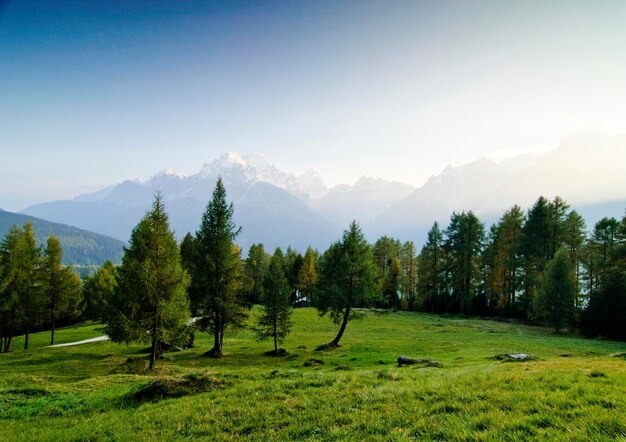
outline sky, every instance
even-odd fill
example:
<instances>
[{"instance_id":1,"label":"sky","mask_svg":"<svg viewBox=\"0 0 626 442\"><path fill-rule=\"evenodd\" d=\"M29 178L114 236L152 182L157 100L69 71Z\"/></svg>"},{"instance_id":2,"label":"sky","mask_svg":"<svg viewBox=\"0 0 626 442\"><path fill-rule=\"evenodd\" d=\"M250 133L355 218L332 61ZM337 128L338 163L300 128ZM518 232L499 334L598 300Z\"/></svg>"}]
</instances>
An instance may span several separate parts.
<instances>
[{"instance_id":1,"label":"sky","mask_svg":"<svg viewBox=\"0 0 626 442\"><path fill-rule=\"evenodd\" d=\"M615 134L626 134L626 2L618 1L356 1L95 1L0 0L0 208L17 211L38 202L69 198L127 179L145 179L168 166L190 175L226 151L261 154L282 170L299 173L311 168L318 169L327 184L352 183L363 174L420 185L450 164L460 165L482 156L500 159L523 153L554 149L567 135L592 128Z\"/></svg>"}]
</instances>

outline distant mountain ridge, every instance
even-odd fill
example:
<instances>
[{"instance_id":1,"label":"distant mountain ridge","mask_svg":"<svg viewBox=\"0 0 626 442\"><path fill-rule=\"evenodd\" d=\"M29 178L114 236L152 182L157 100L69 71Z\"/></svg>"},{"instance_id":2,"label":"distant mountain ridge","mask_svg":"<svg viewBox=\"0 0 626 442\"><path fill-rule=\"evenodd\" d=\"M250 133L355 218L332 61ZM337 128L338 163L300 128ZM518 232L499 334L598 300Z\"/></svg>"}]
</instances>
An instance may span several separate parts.
<instances>
[{"instance_id":1,"label":"distant mountain ridge","mask_svg":"<svg viewBox=\"0 0 626 442\"><path fill-rule=\"evenodd\" d=\"M626 205L626 136L610 136L602 134L583 134L566 138L557 149L540 155L524 155L498 163L482 158L459 167L448 167L440 175L430 178L426 184L380 214L371 229L377 233L392 232L399 236L418 238L418 242L424 241L427 230L435 220L446 226L452 211L473 211L486 223L495 222L504 211L516 204L527 210L541 195L551 199L558 195L564 199L586 219L589 228L603 216L623 216Z\"/></svg>"},{"instance_id":2,"label":"distant mountain ridge","mask_svg":"<svg viewBox=\"0 0 626 442\"><path fill-rule=\"evenodd\" d=\"M303 250L309 245L326 248L341 233L341 229L314 211L309 205L310 193L325 193L326 189L318 173L312 170L300 176L280 171L260 156L250 156L242 157L234 153L227 153L210 163L204 164L197 174L185 176L168 168L143 182L129 180L95 193L80 196L71 201L58 201L40 204L26 208L25 213L60 222L71 222L78 226L103 233L127 241L132 229L150 206L154 193L160 192L165 201L171 224L179 239L188 232L195 233L199 226L201 217L212 194L218 177L222 178L230 201L235 204L234 222L243 227L238 243L246 250L252 243L263 242L269 250L277 246L291 246Z\"/></svg>"},{"instance_id":3,"label":"distant mountain ridge","mask_svg":"<svg viewBox=\"0 0 626 442\"><path fill-rule=\"evenodd\" d=\"M38 244L45 247L48 237L54 234L58 237L63 249L63 262L67 265L76 265L81 266L102 265L108 258L117 264L121 261L124 243L116 239L67 225L47 221L31 216L4 211L0 209L0 238L5 236L12 225L22 226L28 221L32 221Z\"/></svg>"},{"instance_id":4,"label":"distant mountain ridge","mask_svg":"<svg viewBox=\"0 0 626 442\"><path fill-rule=\"evenodd\" d=\"M600 134L586 134L569 137L555 150L539 155L523 155L497 163L484 158L456 167L449 167L417 189L404 183L362 176L353 186L341 185L328 189L317 171L311 170L299 175L282 171L259 155L241 156L235 153L227 153L209 163L204 164L195 175L183 175L167 168L144 182L129 180L93 193L79 196L70 201L58 201L40 204L25 209L24 213L102 233L126 241L132 229L150 206L154 194L159 191L164 198L172 226L179 239L188 232L195 233L219 175L223 179L229 200L235 204L234 221L244 228L237 242L246 250L252 243L262 243L269 249L291 246L302 251L309 245L323 250L338 237L353 218L360 222L368 239L372 241L383 234L422 244L428 228L437 220L445 227L453 211L473 211L488 224L497 220L504 211L516 203L526 210L541 195L548 197L561 196L585 217L590 228L601 216L622 216L626 200L626 136L611 136Z\"/></svg>"}]
</instances>

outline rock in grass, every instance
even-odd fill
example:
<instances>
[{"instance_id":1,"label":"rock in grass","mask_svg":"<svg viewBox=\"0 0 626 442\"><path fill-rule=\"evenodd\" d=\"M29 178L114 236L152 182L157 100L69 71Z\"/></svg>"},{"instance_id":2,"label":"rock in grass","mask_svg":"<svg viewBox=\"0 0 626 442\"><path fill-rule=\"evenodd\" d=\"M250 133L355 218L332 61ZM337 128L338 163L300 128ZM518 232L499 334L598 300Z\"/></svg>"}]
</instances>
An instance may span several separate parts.
<instances>
[{"instance_id":1,"label":"rock in grass","mask_svg":"<svg viewBox=\"0 0 626 442\"><path fill-rule=\"evenodd\" d=\"M399 356L397 359L398 366L411 365L421 364L430 367L442 368L444 366L440 362L429 358L424 358L418 359L412 358L405 356Z\"/></svg>"},{"instance_id":2,"label":"rock in grass","mask_svg":"<svg viewBox=\"0 0 626 442\"><path fill-rule=\"evenodd\" d=\"M418 363L418 360L416 359L405 356L400 356L397 358L397 362L399 366L406 365L413 365Z\"/></svg>"},{"instance_id":3,"label":"rock in grass","mask_svg":"<svg viewBox=\"0 0 626 442\"><path fill-rule=\"evenodd\" d=\"M308 359L302 364L306 367L310 367L315 366L324 365L324 361L319 359L313 358L309 358L311 359Z\"/></svg>"},{"instance_id":4,"label":"rock in grass","mask_svg":"<svg viewBox=\"0 0 626 442\"><path fill-rule=\"evenodd\" d=\"M510 354L506 354L502 353L503 354L498 354L491 357L491 359L495 359L504 362L523 362L530 361L538 359L530 354L520 353Z\"/></svg>"},{"instance_id":5,"label":"rock in grass","mask_svg":"<svg viewBox=\"0 0 626 442\"><path fill-rule=\"evenodd\" d=\"M332 370L337 371L347 371L352 369L348 366L344 364L339 364Z\"/></svg>"}]
</instances>

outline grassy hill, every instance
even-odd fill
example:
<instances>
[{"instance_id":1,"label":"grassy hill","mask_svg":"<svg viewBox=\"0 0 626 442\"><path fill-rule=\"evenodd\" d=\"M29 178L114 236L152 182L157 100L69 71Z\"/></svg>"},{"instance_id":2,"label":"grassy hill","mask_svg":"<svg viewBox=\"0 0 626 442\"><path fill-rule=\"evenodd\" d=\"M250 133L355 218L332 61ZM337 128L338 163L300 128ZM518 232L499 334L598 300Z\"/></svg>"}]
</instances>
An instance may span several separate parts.
<instances>
[{"instance_id":1,"label":"grassy hill","mask_svg":"<svg viewBox=\"0 0 626 442\"><path fill-rule=\"evenodd\" d=\"M45 246L48 237L53 234L57 236L61 243L64 253L64 260L65 265L88 266L101 266L108 258L114 262L120 262L123 252L123 242L113 238L63 224L50 222L34 217L0 210L0 238L4 236L12 225L23 226L25 222L31 221L34 227L38 243Z\"/></svg>"},{"instance_id":2,"label":"grassy hill","mask_svg":"<svg viewBox=\"0 0 626 442\"><path fill-rule=\"evenodd\" d=\"M272 344L258 341L247 330L225 340L226 357L217 361L200 356L212 345L206 334L197 334L196 348L166 355L158 364L156 375L141 371L146 359L142 344L127 346L103 342L63 348L44 348L49 338L45 332L31 336L32 350L20 351L21 338L14 343L15 352L0 355L0 418L4 422L0 440L434 440L626 440L626 360L615 353L626 352L626 344L551 335L548 329L513 324L410 313L363 314L363 319L350 323L340 349L318 352L313 348L333 338L337 328L327 318L319 318L312 308L294 311L294 329L284 346L289 354L281 358L262 355ZM102 334L99 326L87 325L58 330L59 343L88 338ZM443 365L397 367L395 361L399 355L434 359ZM493 356L504 353L529 353L537 359L527 362L501 362ZM164 399L168 393L183 396Z\"/></svg>"}]
</instances>

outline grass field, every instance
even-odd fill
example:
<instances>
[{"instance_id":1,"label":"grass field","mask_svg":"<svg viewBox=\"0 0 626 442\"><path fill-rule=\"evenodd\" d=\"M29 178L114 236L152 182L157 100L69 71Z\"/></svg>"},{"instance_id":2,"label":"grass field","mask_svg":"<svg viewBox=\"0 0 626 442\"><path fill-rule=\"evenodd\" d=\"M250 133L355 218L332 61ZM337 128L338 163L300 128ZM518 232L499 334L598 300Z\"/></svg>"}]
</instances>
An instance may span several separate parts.
<instances>
[{"instance_id":1,"label":"grass field","mask_svg":"<svg viewBox=\"0 0 626 442\"><path fill-rule=\"evenodd\" d=\"M224 340L225 359L215 360L200 356L211 346L207 334L196 334L196 348L166 355L153 375L141 371L144 345L128 346L102 342L62 348L45 348L50 337L46 332L33 335L29 352L21 351L21 339L15 340L12 353L0 355L0 441L64 440L521 440L626 440L626 357L614 355L626 351L626 343L552 335L548 329L515 324L408 313L365 313L362 319L350 323L339 350L316 352L314 347L333 338L337 327L325 317L320 319L312 308L294 311L294 329L284 346L289 356L280 358L262 355L271 348L270 342L258 343L248 330ZM137 393L156 377L170 383L204 376L204 388L178 391L183 397L137 401ZM58 343L85 339L103 334L99 325L68 327L57 332ZM397 367L395 361L399 355L438 360L444 367L413 366ZM538 359L527 362L506 363L492 357L502 353L529 353Z\"/></svg>"}]
</instances>

